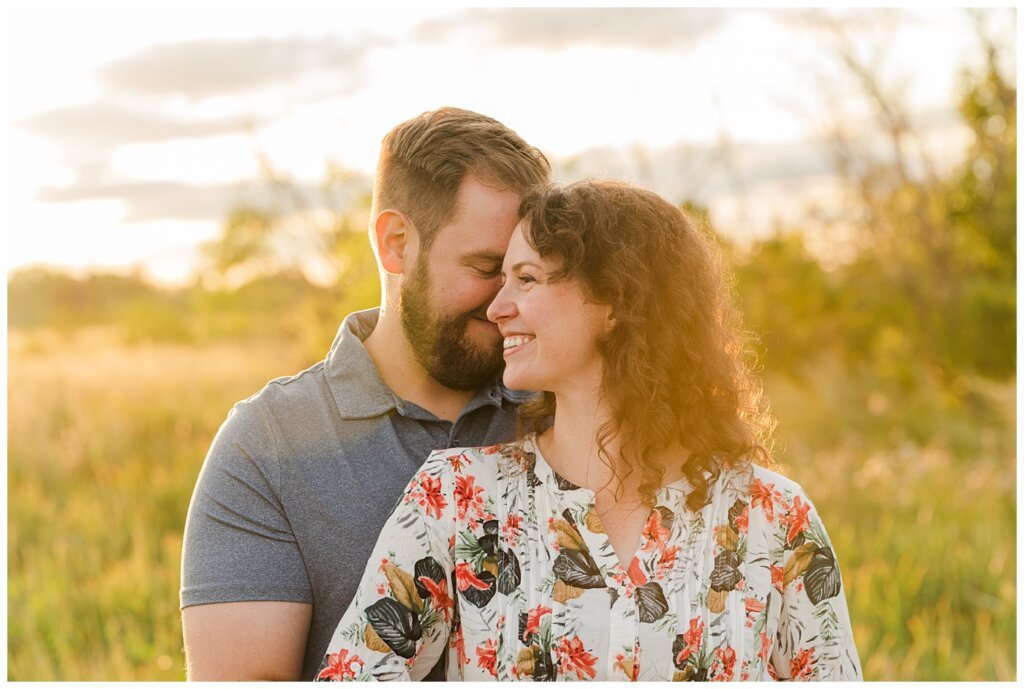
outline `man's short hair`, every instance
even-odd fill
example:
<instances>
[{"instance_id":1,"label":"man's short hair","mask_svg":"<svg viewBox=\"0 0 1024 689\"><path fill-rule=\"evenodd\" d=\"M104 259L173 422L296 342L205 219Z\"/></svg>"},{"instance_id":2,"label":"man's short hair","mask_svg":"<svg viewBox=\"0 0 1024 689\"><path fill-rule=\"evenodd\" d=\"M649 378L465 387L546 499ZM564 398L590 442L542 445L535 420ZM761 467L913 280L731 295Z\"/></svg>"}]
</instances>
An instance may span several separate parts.
<instances>
[{"instance_id":1,"label":"man's short hair","mask_svg":"<svg viewBox=\"0 0 1024 689\"><path fill-rule=\"evenodd\" d=\"M464 178L468 175L479 177L481 181L523 195L532 187L547 180L551 167L540 150L529 145L513 131L492 118L464 109L445 107L416 116L396 126L383 138L377 170L374 191L374 213L387 209L399 210L409 216L418 231L422 250L427 251L439 228L450 220L454 212L457 193Z\"/></svg>"}]
</instances>

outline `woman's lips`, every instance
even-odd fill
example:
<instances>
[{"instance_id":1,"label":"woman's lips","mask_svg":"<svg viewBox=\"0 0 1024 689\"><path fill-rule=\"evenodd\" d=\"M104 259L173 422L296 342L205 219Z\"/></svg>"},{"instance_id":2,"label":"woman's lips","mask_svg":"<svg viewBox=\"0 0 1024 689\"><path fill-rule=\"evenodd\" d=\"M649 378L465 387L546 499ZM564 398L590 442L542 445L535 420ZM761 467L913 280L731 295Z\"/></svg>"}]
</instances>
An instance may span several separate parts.
<instances>
[{"instance_id":1,"label":"woman's lips","mask_svg":"<svg viewBox=\"0 0 1024 689\"><path fill-rule=\"evenodd\" d=\"M503 356L508 356L517 352L529 343L533 341L534 337L529 335L510 335L503 338Z\"/></svg>"}]
</instances>

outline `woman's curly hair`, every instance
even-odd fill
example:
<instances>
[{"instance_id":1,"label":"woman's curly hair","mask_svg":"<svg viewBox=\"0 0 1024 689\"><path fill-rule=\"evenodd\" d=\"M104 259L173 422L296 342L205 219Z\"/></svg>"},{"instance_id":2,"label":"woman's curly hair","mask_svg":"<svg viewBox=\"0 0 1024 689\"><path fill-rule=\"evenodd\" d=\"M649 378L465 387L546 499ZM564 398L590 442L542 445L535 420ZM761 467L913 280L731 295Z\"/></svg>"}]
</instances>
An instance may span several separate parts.
<instances>
[{"instance_id":1,"label":"woman's curly hair","mask_svg":"<svg viewBox=\"0 0 1024 689\"><path fill-rule=\"evenodd\" d=\"M772 417L748 362L751 356L741 339L740 320L713 238L676 207L653 192L618 181L586 180L567 185L548 184L525 196L519 209L526 241L542 256L561 262L561 269L550 278L578 280L589 300L611 306L616 325L599 343L604 365L601 392L608 401L612 417L598 432L599 455L617 476L617 466L641 471L640 497L652 507L668 467L659 463L659 452L677 443L691 451L680 466L693 490L687 497L688 508L696 510L706 503L709 484L722 469L752 462L771 465ZM555 395L548 393L519 409L519 435L542 430L555 412ZM610 439L619 436L623 461L613 462L606 449Z\"/></svg>"}]
</instances>

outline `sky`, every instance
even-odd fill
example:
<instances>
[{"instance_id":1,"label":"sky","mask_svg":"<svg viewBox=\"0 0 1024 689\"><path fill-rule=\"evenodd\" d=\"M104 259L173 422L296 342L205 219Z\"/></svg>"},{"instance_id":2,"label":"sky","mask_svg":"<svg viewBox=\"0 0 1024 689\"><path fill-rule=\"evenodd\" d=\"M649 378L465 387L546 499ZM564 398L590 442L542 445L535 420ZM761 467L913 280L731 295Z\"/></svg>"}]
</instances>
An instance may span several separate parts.
<instances>
[{"instance_id":1,"label":"sky","mask_svg":"<svg viewBox=\"0 0 1024 689\"><path fill-rule=\"evenodd\" d=\"M806 204L829 199L836 189L831 162L821 142L821 124L837 113L873 145L869 121L848 80L840 76L830 38L808 25L802 12L790 9L719 10L694 8L334 9L215 8L177 9L8 8L6 20L7 269L39 264L76 271L140 269L159 283L183 284L197 268L201 244L215 238L232 206L261 199L261 158L301 185L316 186L329 163L370 178L382 135L403 119L446 104L469 108L499 119L547 154L561 178L617 175L649 186L674 201L695 200L707 206L716 229L731 237L753 236L800 217ZM959 69L980 60L970 20L960 9L834 10L859 55L874 61L886 87L905 99L917 124L939 152L959 152L966 141L953 112ZM1014 11L1003 8L987 19L994 34L1015 52Z\"/></svg>"}]
</instances>

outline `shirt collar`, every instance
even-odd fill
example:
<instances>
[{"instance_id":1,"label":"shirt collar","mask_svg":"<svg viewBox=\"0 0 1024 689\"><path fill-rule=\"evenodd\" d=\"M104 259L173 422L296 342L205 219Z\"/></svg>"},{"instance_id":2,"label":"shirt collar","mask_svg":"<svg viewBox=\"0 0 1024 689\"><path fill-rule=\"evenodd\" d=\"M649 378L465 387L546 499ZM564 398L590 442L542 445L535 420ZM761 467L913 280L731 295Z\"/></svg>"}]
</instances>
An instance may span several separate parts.
<instances>
[{"instance_id":1,"label":"shirt collar","mask_svg":"<svg viewBox=\"0 0 1024 689\"><path fill-rule=\"evenodd\" d=\"M559 496L568 491L584 491L586 495L593 497L593 491L576 485L559 475L547 462L543 456L536 442L536 434L531 434L523 439L524 450L529 453L533 453L535 458L533 470L539 480L554 494Z\"/></svg>"},{"instance_id":2,"label":"shirt collar","mask_svg":"<svg viewBox=\"0 0 1024 689\"><path fill-rule=\"evenodd\" d=\"M530 434L523 439L523 447L526 452L533 453L535 457L534 472L539 480L555 495L562 496L571 491L583 491L572 495L577 501L581 495L584 499L592 500L595 492L590 489L578 486L561 476L551 467L543 456L536 442L536 434ZM656 504L673 504L677 501L682 500L691 492L692 488L684 476L671 483L664 485L659 489L656 495ZM705 477L710 478L711 474L705 470Z\"/></svg>"},{"instance_id":3,"label":"shirt collar","mask_svg":"<svg viewBox=\"0 0 1024 689\"><path fill-rule=\"evenodd\" d=\"M379 316L379 307L352 313L342 323L326 358L326 380L342 418L351 419L371 418L382 415L395 408L399 414L420 418L434 416L417 405L399 398L382 380L374 362L365 348L364 341L373 331ZM529 399L536 393L507 390L498 380L479 391L461 413L466 414L488 405L501 408L503 401L517 406Z\"/></svg>"}]
</instances>

